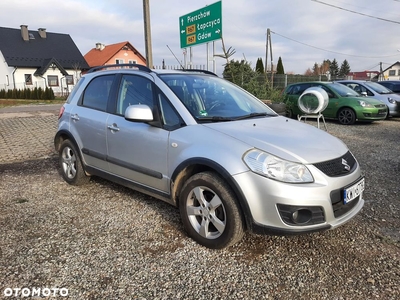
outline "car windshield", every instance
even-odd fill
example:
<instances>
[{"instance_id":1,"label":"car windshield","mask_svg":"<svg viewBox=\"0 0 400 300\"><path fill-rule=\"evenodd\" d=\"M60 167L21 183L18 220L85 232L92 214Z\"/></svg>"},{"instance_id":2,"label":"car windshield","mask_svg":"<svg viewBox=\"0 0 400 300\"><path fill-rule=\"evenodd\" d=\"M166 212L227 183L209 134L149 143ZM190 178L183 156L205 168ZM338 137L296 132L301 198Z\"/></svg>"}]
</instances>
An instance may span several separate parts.
<instances>
[{"instance_id":1,"label":"car windshield","mask_svg":"<svg viewBox=\"0 0 400 300\"><path fill-rule=\"evenodd\" d=\"M359 97L360 95L352 89L342 84L338 83L333 83L329 85L329 87L342 97Z\"/></svg>"},{"instance_id":2,"label":"car windshield","mask_svg":"<svg viewBox=\"0 0 400 300\"><path fill-rule=\"evenodd\" d=\"M198 121L209 122L231 121L248 118L256 118L268 116L277 116L276 113L261 101L252 95L228 81L212 75L200 74L160 74L159 76L171 89L182 102L190 112Z\"/></svg>"},{"instance_id":3,"label":"car windshield","mask_svg":"<svg viewBox=\"0 0 400 300\"><path fill-rule=\"evenodd\" d=\"M374 82L366 82L365 85L376 92L376 93L383 94L392 94L393 92L389 89L378 83Z\"/></svg>"}]
</instances>

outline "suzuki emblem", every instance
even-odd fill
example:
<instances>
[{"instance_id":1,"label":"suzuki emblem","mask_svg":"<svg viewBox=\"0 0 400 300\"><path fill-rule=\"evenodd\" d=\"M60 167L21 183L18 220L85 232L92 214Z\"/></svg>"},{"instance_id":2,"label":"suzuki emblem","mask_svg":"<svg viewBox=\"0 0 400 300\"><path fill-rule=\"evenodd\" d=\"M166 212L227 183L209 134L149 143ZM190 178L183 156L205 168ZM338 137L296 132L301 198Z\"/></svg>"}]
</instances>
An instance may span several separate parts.
<instances>
[{"instance_id":1,"label":"suzuki emblem","mask_svg":"<svg viewBox=\"0 0 400 300\"><path fill-rule=\"evenodd\" d=\"M350 166L345 159L342 158L342 165L345 167L343 168L347 171L350 171L351 167Z\"/></svg>"}]
</instances>

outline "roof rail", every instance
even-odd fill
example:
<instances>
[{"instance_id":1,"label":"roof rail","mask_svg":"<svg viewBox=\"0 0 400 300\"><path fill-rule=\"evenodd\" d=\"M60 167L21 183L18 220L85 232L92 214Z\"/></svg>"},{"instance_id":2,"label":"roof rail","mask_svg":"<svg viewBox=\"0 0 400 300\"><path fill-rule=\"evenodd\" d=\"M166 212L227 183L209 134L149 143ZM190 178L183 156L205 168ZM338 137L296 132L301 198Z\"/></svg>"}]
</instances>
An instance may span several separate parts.
<instances>
[{"instance_id":1,"label":"roof rail","mask_svg":"<svg viewBox=\"0 0 400 300\"><path fill-rule=\"evenodd\" d=\"M197 72L204 73L210 75L212 75L218 77L218 75L212 72L207 70L197 69L175 69L177 70L187 72Z\"/></svg>"},{"instance_id":2,"label":"roof rail","mask_svg":"<svg viewBox=\"0 0 400 300\"><path fill-rule=\"evenodd\" d=\"M148 73L152 72L151 69L150 69L146 66L138 64L114 64L110 65L106 65L93 67L94 68L89 69L87 73L90 73L95 72L100 70L104 70L110 68L123 68L121 67L128 68L132 68L140 70Z\"/></svg>"}]
</instances>

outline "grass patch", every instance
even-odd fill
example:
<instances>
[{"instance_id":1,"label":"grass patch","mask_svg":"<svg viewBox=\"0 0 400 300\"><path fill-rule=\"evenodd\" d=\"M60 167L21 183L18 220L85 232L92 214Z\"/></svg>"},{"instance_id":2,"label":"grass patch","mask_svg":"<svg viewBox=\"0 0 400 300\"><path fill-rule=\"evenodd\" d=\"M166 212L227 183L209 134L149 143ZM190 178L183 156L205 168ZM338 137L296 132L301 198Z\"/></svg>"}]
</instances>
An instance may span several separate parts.
<instances>
[{"instance_id":1,"label":"grass patch","mask_svg":"<svg viewBox=\"0 0 400 300\"><path fill-rule=\"evenodd\" d=\"M0 108L16 106L27 105L33 105L52 104L61 104L65 102L64 98L58 98L54 100L38 100L18 99L0 99Z\"/></svg>"}]
</instances>

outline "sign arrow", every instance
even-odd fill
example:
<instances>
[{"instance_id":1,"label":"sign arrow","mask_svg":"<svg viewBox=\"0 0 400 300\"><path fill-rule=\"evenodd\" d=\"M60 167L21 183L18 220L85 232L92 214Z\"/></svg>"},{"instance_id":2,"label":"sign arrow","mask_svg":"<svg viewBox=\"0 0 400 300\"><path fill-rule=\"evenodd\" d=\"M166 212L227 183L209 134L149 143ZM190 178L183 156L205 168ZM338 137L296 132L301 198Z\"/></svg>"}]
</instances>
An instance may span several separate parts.
<instances>
[{"instance_id":1,"label":"sign arrow","mask_svg":"<svg viewBox=\"0 0 400 300\"><path fill-rule=\"evenodd\" d=\"M185 31L185 30L181 30L181 34L186 32Z\"/></svg>"}]
</instances>

